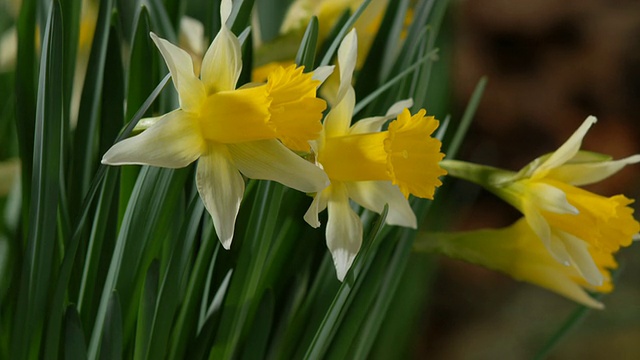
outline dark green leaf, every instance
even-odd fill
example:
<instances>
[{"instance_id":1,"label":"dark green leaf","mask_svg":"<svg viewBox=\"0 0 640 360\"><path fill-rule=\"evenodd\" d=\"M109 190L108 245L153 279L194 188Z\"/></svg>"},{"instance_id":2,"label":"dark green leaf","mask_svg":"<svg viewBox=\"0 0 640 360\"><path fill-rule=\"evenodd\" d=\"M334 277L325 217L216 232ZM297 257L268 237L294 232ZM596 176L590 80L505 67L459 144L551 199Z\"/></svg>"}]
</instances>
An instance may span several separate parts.
<instances>
[{"instance_id":1,"label":"dark green leaf","mask_svg":"<svg viewBox=\"0 0 640 360\"><path fill-rule=\"evenodd\" d=\"M298 51L295 62L300 66L305 66L305 72L313 71L314 67L315 55L317 43L318 31L318 21L317 17L313 16L310 21L305 32Z\"/></svg>"},{"instance_id":2,"label":"dark green leaf","mask_svg":"<svg viewBox=\"0 0 640 360\"><path fill-rule=\"evenodd\" d=\"M13 333L12 355L19 359L39 354L45 314L45 309L51 284L53 254L56 242L56 225L60 180L62 147L61 140L63 113L62 79L63 65L62 40L63 36L60 3L53 2L44 33L38 91L33 156L33 179L31 185L31 202L29 206L29 227L25 260L23 264L19 296L15 317L15 329Z\"/></svg>"},{"instance_id":3,"label":"dark green leaf","mask_svg":"<svg viewBox=\"0 0 640 360\"><path fill-rule=\"evenodd\" d=\"M64 358L70 360L81 360L87 358L87 353L85 337L80 318L76 308L73 304L68 307L65 315Z\"/></svg>"},{"instance_id":4,"label":"dark green leaf","mask_svg":"<svg viewBox=\"0 0 640 360\"><path fill-rule=\"evenodd\" d=\"M114 290L109 297L108 305L106 311L106 318L104 326L104 331L102 334L102 338L99 358L102 360L107 360L111 359L115 360L119 360L123 358L123 337L122 312L118 292Z\"/></svg>"}]
</instances>

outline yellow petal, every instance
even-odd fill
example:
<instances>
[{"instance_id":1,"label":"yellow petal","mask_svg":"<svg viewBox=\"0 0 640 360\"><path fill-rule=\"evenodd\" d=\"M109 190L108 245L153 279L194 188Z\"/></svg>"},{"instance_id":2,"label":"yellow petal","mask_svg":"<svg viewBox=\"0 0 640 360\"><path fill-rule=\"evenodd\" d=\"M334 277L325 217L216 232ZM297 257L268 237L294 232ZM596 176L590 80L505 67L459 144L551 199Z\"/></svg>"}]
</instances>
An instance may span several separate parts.
<instances>
[{"instance_id":1,"label":"yellow petal","mask_svg":"<svg viewBox=\"0 0 640 360\"><path fill-rule=\"evenodd\" d=\"M236 219L244 192L244 180L231 161L225 145L209 143L207 151L199 160L196 175L196 185L201 198L213 221L217 236L225 249L229 249L233 238Z\"/></svg>"},{"instance_id":2,"label":"yellow petal","mask_svg":"<svg viewBox=\"0 0 640 360\"><path fill-rule=\"evenodd\" d=\"M567 163L558 167L549 170L546 176L548 178L578 186L596 183L613 175L619 171L627 165L634 164L640 162L640 154L628 157L623 159L607 161L603 161L584 163Z\"/></svg>"},{"instance_id":3,"label":"yellow petal","mask_svg":"<svg viewBox=\"0 0 640 360\"><path fill-rule=\"evenodd\" d=\"M325 136L330 137L342 136L348 133L352 118L355 102L355 93L353 88L349 88L342 99L335 105L327 115L324 121L324 130Z\"/></svg>"},{"instance_id":4,"label":"yellow petal","mask_svg":"<svg viewBox=\"0 0 640 360\"><path fill-rule=\"evenodd\" d=\"M433 117L425 117L426 111L422 109L412 117L407 108L399 115L397 120L389 124L389 135L384 144L388 157L388 170L394 184L398 185L405 196L412 194L419 197L432 199L436 188L442 184L438 177L447 174L438 164L445 155L440 152L441 142L431 136L438 125L438 121Z\"/></svg>"},{"instance_id":5,"label":"yellow petal","mask_svg":"<svg viewBox=\"0 0 640 360\"><path fill-rule=\"evenodd\" d=\"M227 144L276 138L276 132L267 124L270 118L269 109L270 100L267 96L267 87L263 86L249 87L231 91L222 91L207 97L203 104L200 116L200 122L203 135L205 139Z\"/></svg>"},{"instance_id":6,"label":"yellow petal","mask_svg":"<svg viewBox=\"0 0 640 360\"><path fill-rule=\"evenodd\" d=\"M269 110L270 116L268 124L275 132L277 137L288 147L297 151L309 151L309 140L317 139L322 129L322 113L326 107L325 101L316 97L316 89L320 82L312 79L312 73L303 73L303 68L293 65L286 68L278 68L268 76L267 91L270 101Z\"/></svg>"},{"instance_id":7,"label":"yellow petal","mask_svg":"<svg viewBox=\"0 0 640 360\"><path fill-rule=\"evenodd\" d=\"M188 165L199 157L206 149L205 143L201 135L197 121L192 115L181 110L176 110L163 116L153 125L139 135L124 140L112 146L103 156L102 163L112 165L136 164L172 168L180 168Z\"/></svg>"},{"instance_id":8,"label":"yellow petal","mask_svg":"<svg viewBox=\"0 0 640 360\"><path fill-rule=\"evenodd\" d=\"M317 228L321 225L318 218L318 214L323 211L327 208L327 198L330 191L324 190L315 195L312 202L304 216L304 220L312 227Z\"/></svg>"}]
</instances>

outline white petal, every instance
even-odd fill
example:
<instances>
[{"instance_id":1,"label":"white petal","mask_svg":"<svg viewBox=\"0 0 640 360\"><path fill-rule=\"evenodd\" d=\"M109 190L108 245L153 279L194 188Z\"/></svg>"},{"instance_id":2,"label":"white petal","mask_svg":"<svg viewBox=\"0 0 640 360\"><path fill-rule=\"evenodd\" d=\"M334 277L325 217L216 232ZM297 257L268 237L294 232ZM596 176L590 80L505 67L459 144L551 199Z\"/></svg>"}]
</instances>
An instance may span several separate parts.
<instances>
[{"instance_id":1,"label":"white petal","mask_svg":"<svg viewBox=\"0 0 640 360\"><path fill-rule=\"evenodd\" d=\"M357 55L357 39L356 30L352 29L345 37L342 41L338 51L338 61L340 68L340 85L337 97L337 101L340 101L347 91L351 86L352 76L356 65Z\"/></svg>"},{"instance_id":2,"label":"white petal","mask_svg":"<svg viewBox=\"0 0 640 360\"><path fill-rule=\"evenodd\" d=\"M623 159L608 161L604 161L588 163L568 163L556 168L551 169L547 174L547 177L574 185L578 186L592 184L600 181L611 176L619 171L627 165L634 164L640 162L640 153Z\"/></svg>"},{"instance_id":3,"label":"white petal","mask_svg":"<svg viewBox=\"0 0 640 360\"><path fill-rule=\"evenodd\" d=\"M180 21L180 43L193 53L201 57L205 50L203 39L204 39L204 25L199 21L193 18L187 16L183 16Z\"/></svg>"},{"instance_id":4,"label":"white petal","mask_svg":"<svg viewBox=\"0 0 640 360\"><path fill-rule=\"evenodd\" d=\"M537 168L532 177L534 178L538 176L544 176L547 170L560 166L574 157L578 152L581 146L584 137L590 128L597 120L594 116L589 116L583 123L569 138L566 142L562 145L543 163Z\"/></svg>"},{"instance_id":5,"label":"white petal","mask_svg":"<svg viewBox=\"0 0 640 360\"><path fill-rule=\"evenodd\" d=\"M198 158L205 150L205 143L200 134L197 119L182 110L176 110L163 116L153 125L139 135L120 141L109 149L102 158L102 164L117 165L134 164L147 165L170 168L179 168L187 166Z\"/></svg>"},{"instance_id":6,"label":"white petal","mask_svg":"<svg viewBox=\"0 0 640 360\"><path fill-rule=\"evenodd\" d=\"M417 228L417 222L416 217L409 203L397 186L395 186L389 181L360 181L356 182L346 182L349 196L357 203L367 209L380 214L383 210L385 204L389 204L389 211L385 222L390 225L396 225L413 228Z\"/></svg>"},{"instance_id":7,"label":"white petal","mask_svg":"<svg viewBox=\"0 0 640 360\"><path fill-rule=\"evenodd\" d=\"M580 273L588 283L594 286L600 286L604 283L604 278L588 249L588 244L584 241L568 233L564 232L558 231L558 236L565 246L573 262Z\"/></svg>"},{"instance_id":8,"label":"white petal","mask_svg":"<svg viewBox=\"0 0 640 360\"><path fill-rule=\"evenodd\" d=\"M201 73L201 78L206 90L206 94L211 94L221 91L234 90L242 69L241 47L237 38L223 23L222 27L205 54L202 64Z\"/></svg>"},{"instance_id":9,"label":"white petal","mask_svg":"<svg viewBox=\"0 0 640 360\"><path fill-rule=\"evenodd\" d=\"M405 108L411 108L413 105L413 99L410 98L408 99L401 100L393 104L388 110L385 116L397 117Z\"/></svg>"},{"instance_id":10,"label":"white petal","mask_svg":"<svg viewBox=\"0 0 640 360\"><path fill-rule=\"evenodd\" d=\"M316 80L321 82L321 84L333 73L335 66L331 65L329 66L321 66L317 68L313 71L312 80Z\"/></svg>"},{"instance_id":11,"label":"white petal","mask_svg":"<svg viewBox=\"0 0 640 360\"><path fill-rule=\"evenodd\" d=\"M172 44L168 41L159 37L151 31L150 36L160 51L170 72L175 87L179 95L180 103L180 107L184 110L197 112L205 97L204 88L202 82L198 79L194 73L193 62L191 57L187 52Z\"/></svg>"},{"instance_id":12,"label":"white petal","mask_svg":"<svg viewBox=\"0 0 640 360\"><path fill-rule=\"evenodd\" d=\"M327 245L332 255L337 275L338 280L343 281L345 276L352 264L361 246L363 233L361 220L350 206L346 190L343 186L338 186L332 189L332 193L328 201L328 222L326 232L326 237Z\"/></svg>"},{"instance_id":13,"label":"white petal","mask_svg":"<svg viewBox=\"0 0 640 360\"><path fill-rule=\"evenodd\" d=\"M312 202L310 206L304 216L304 220L312 227L317 228L321 225L318 218L319 213L326 209L327 205L327 201L326 190L321 192L316 193Z\"/></svg>"},{"instance_id":14,"label":"white petal","mask_svg":"<svg viewBox=\"0 0 640 360\"><path fill-rule=\"evenodd\" d=\"M352 118L354 106L355 106L355 93L352 87L349 87L345 95L331 110L327 115L324 121L324 134L328 137L342 136L348 133Z\"/></svg>"},{"instance_id":15,"label":"white petal","mask_svg":"<svg viewBox=\"0 0 640 360\"><path fill-rule=\"evenodd\" d=\"M381 131L382 127L384 123L392 119L397 117L405 108L410 108L413 104L413 99L405 99L397 102L391 106L384 117L372 117L364 119L358 120L349 130L349 134L359 134L377 132Z\"/></svg>"},{"instance_id":16,"label":"white petal","mask_svg":"<svg viewBox=\"0 0 640 360\"><path fill-rule=\"evenodd\" d=\"M288 149L277 140L262 140L228 145L230 155L238 169L246 176L250 178L276 181L294 189L305 192L317 192L326 188L329 184L329 180L325 172L314 164L305 160Z\"/></svg>"},{"instance_id":17,"label":"white petal","mask_svg":"<svg viewBox=\"0 0 640 360\"><path fill-rule=\"evenodd\" d=\"M525 201L523 212L527 222L532 229L540 239L549 252L557 261L566 266L571 265L570 257L561 241L556 237L552 236L552 231L547 221L533 204Z\"/></svg>"},{"instance_id":18,"label":"white petal","mask_svg":"<svg viewBox=\"0 0 640 360\"><path fill-rule=\"evenodd\" d=\"M381 131L382 126L393 117L386 117L378 116L376 117L372 117L359 120L349 129L349 134L360 134L373 133Z\"/></svg>"},{"instance_id":19,"label":"white petal","mask_svg":"<svg viewBox=\"0 0 640 360\"><path fill-rule=\"evenodd\" d=\"M539 182L532 182L529 186L527 194L528 199L538 207L539 209L559 214L571 214L575 215L579 213L579 210L568 202L566 196L565 192L553 186Z\"/></svg>"},{"instance_id":20,"label":"white petal","mask_svg":"<svg viewBox=\"0 0 640 360\"><path fill-rule=\"evenodd\" d=\"M211 216L219 239L225 249L229 249L233 238L236 219L244 192L244 180L238 171L229 159L225 146L220 144L214 145L210 144L207 153L200 158L197 168L196 181L197 188L207 210Z\"/></svg>"},{"instance_id":21,"label":"white petal","mask_svg":"<svg viewBox=\"0 0 640 360\"><path fill-rule=\"evenodd\" d=\"M232 1L230 0L222 0L221 3L220 8L221 24L226 24L227 21L231 13L232 9Z\"/></svg>"}]
</instances>

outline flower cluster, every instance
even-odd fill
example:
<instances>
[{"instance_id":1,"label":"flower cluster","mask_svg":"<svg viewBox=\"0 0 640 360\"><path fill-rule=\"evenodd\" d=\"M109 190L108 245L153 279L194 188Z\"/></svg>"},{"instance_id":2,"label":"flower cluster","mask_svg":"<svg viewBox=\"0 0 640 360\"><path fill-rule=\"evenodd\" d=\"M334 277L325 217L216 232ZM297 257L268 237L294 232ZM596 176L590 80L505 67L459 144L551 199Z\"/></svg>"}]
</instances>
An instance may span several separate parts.
<instances>
[{"instance_id":1,"label":"flower cluster","mask_svg":"<svg viewBox=\"0 0 640 360\"><path fill-rule=\"evenodd\" d=\"M433 198L435 188L442 183L437 178L446 173L438 164L444 155L440 151L440 141L431 136L439 123L432 117L427 117L423 109L412 115L406 107L411 105L410 101L399 102L385 116L360 120L350 128L356 98L351 82L357 58L357 43L355 30L345 37L338 52L341 83L330 110L322 123L326 102L316 96L316 90L331 70L322 67L306 74L301 66L274 66L265 83L252 83L236 88L242 67L240 42L225 24L231 12L231 1L225 0L221 6L221 28L201 62L200 77L196 75L190 54L152 33L151 37L164 58L179 96L180 108L157 118L140 120L150 126L140 134L117 143L104 154L102 163L113 165L136 164L175 168L185 167L197 160L196 183L199 194L213 220L218 237L226 249L230 248L234 233L235 222L242 200L245 186L243 177L276 181L297 190L316 195L304 219L315 228L319 226L318 213L328 207L329 217L326 232L328 246L333 256L338 278L343 279L359 249L362 239L362 225L358 216L351 207L349 199L379 214L387 203L391 209L386 223L416 228L417 221L407 199L410 194L425 198ZM313 153L317 161L313 163L298 155ZM386 131L381 128L391 120Z\"/></svg>"},{"instance_id":2,"label":"flower cluster","mask_svg":"<svg viewBox=\"0 0 640 360\"><path fill-rule=\"evenodd\" d=\"M245 190L245 178L271 180L314 196L303 219L312 227L320 228L319 213L328 209L325 237L340 282L344 279L362 245L363 226L355 205L379 214L388 205L386 224L417 229L418 221L409 203L409 195L432 200L441 177L447 174L480 184L522 212L524 218L504 229L430 235L418 241L416 249L436 251L505 272L516 278L542 286L591 307L603 307L584 291L609 292L612 288L610 270L617 266L613 255L622 247L628 246L640 229L630 206L632 200L622 195L607 198L577 187L602 180L629 164L640 162L640 154L615 161L604 155L580 150L582 139L596 120L592 116L555 152L536 159L520 171L515 172L454 160L443 160L440 141L432 135L440 123L423 109L411 114L412 99L402 100L391 106L385 115L353 121L356 96L352 82L360 54L370 46L369 35L364 46L358 47L357 29L379 26L382 1L374 2L369 14L343 39L339 49L332 83L323 89L324 100L317 96L318 89L331 74L335 67L321 67L312 71L297 66L290 61L269 63L254 72L254 78L264 78L267 82L238 85L242 64L240 41L225 24L231 13L231 0L223 0L220 9L221 29L200 61L199 50L186 51L151 33L151 37L164 58L179 96L179 108L161 116L140 121L152 125L140 134L117 143L105 153L102 162L109 165L139 164L173 168L185 167L197 160L196 183L199 194L213 220L216 232L223 246L229 250L233 239L236 220ZM311 16L319 16L323 22L335 20L335 15L348 8L355 9L356 2L324 2L316 6L303 1L294 3L283 25L282 32L298 32Z\"/></svg>"},{"instance_id":3,"label":"flower cluster","mask_svg":"<svg viewBox=\"0 0 640 360\"><path fill-rule=\"evenodd\" d=\"M582 140L591 126L596 123L596 118L590 115L566 142L554 152L537 158L519 171L515 172L454 160L446 160L441 163L450 175L477 183L489 190L522 212L525 218L508 229L491 232L485 231L476 235L490 240L478 256L469 256L468 260L507 272L515 277L541 285L589 306L598 307L602 305L576 289L577 284L593 291L606 292L612 288L609 270L617 267L612 255L622 247L629 246L640 229L640 224L633 218L632 200L622 195L606 197L582 189L577 186L592 184L613 175L627 165L640 162L640 154L613 161L606 155L580 150ZM467 259L455 250L456 244L470 244L467 240L473 234L465 234L449 245L446 251ZM514 258L520 259L516 267L511 264ZM498 251L491 251L495 246L502 248Z\"/></svg>"}]
</instances>

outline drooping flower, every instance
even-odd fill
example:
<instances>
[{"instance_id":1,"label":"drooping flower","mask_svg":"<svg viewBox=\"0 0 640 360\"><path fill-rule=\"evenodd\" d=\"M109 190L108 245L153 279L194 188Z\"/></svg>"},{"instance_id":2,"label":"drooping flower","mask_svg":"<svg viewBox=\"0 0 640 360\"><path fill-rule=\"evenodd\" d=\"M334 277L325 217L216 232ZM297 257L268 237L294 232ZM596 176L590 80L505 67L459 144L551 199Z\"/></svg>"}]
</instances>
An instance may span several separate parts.
<instances>
[{"instance_id":1,"label":"drooping flower","mask_svg":"<svg viewBox=\"0 0 640 360\"><path fill-rule=\"evenodd\" d=\"M355 93L351 83L352 74L355 66L357 41L355 30L345 37L338 51L341 81L336 100L325 119L322 133L314 148L317 163L325 170L332 184L323 191L317 193L304 218L313 227L319 227L318 213L328 208L328 221L326 231L326 240L333 257L338 279L342 281L360 248L362 240L362 222L350 205L350 199L367 209L380 213L387 203L389 208L386 224L416 228L416 218L407 200L409 194L424 198L433 198L435 187L442 185L438 178L447 173L437 165L444 155L440 151L441 142L431 136L439 122L432 117L426 117L424 109L412 116L406 107L409 103L401 102L393 106L385 116L363 119L350 126L355 103ZM397 115L397 120L393 120L385 131L381 131L382 125Z\"/></svg>"},{"instance_id":2,"label":"drooping flower","mask_svg":"<svg viewBox=\"0 0 640 360\"><path fill-rule=\"evenodd\" d=\"M517 173L485 166L456 161L443 161L442 165L453 176L476 182L506 201L523 213L527 222L553 257L566 266L573 265L590 284L598 286L605 282L592 253L614 253L622 246L629 246L634 235L640 231L640 224L633 218L633 209L628 206L634 201L622 195L604 197L577 187L597 182L614 174L628 164L640 162L640 154L618 160L611 160L610 156L578 150L588 129L597 121L591 115L568 140L553 153L537 158Z\"/></svg>"},{"instance_id":3,"label":"drooping flower","mask_svg":"<svg viewBox=\"0 0 640 360\"><path fill-rule=\"evenodd\" d=\"M512 225L501 229L487 229L457 233L426 233L419 235L414 246L417 251L439 252L453 258L459 259L505 273L516 279L534 284L552 291L589 307L603 309L603 304L590 296L587 292L610 293L613 289L610 270L617 268L617 264L611 252L590 247L589 253L595 264L597 270L603 280L599 286L586 282L575 266L565 266L553 258L523 217Z\"/></svg>"},{"instance_id":4,"label":"drooping flower","mask_svg":"<svg viewBox=\"0 0 640 360\"><path fill-rule=\"evenodd\" d=\"M231 11L231 0L223 0L221 6L221 29L204 56L200 79L195 75L190 54L152 33L151 37L159 49L170 71L174 85L179 95L180 108L147 122L153 124L141 134L115 144L104 156L102 162L111 165L139 164L173 168L184 167L197 160L196 184L199 194L212 217L218 237L225 248L229 248L233 237L235 221L243 195L245 186L242 174L249 178L273 180L295 189L306 192L322 191L330 182L323 171L294 153L290 149L304 152L310 150L308 141L317 137L322 129L321 118L326 105L324 101L315 97L318 81L294 66L278 69L271 73L266 84L236 88L242 65L239 41L225 25Z\"/></svg>"}]
</instances>

